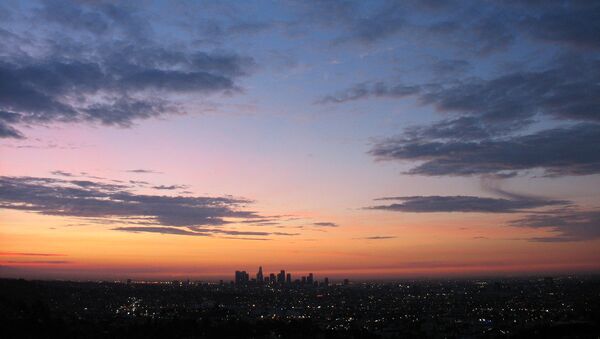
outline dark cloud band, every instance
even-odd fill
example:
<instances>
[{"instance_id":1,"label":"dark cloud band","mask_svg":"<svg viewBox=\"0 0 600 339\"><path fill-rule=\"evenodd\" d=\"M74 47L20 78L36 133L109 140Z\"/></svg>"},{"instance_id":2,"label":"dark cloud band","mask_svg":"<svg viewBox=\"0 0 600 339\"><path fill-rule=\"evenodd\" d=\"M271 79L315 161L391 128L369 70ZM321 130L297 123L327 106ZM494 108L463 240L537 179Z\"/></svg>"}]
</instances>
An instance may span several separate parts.
<instances>
[{"instance_id":1,"label":"dark cloud band","mask_svg":"<svg viewBox=\"0 0 600 339\"><path fill-rule=\"evenodd\" d=\"M422 163L408 171L409 174L440 176L446 175L457 176L510 173L516 171L535 169L541 169L549 176L600 174L600 124L580 124L574 126L550 129L527 135L503 138L472 141L430 139L425 137L389 139L375 144L369 153L379 160L408 160Z\"/></svg>"},{"instance_id":2,"label":"dark cloud band","mask_svg":"<svg viewBox=\"0 0 600 339\"><path fill-rule=\"evenodd\" d=\"M368 209L383 210L401 212L425 213L442 212L468 212L491 213L511 213L520 212L524 210L549 206L564 205L568 204L568 201L543 199L541 198L516 197L512 199L500 198L494 198L471 196L407 196L403 197L395 197L381 198L377 200L391 200L400 202L387 205L381 205L370 207Z\"/></svg>"},{"instance_id":3,"label":"dark cloud band","mask_svg":"<svg viewBox=\"0 0 600 339\"><path fill-rule=\"evenodd\" d=\"M229 218L238 219L250 219L259 217L258 213L242 209L250 201L246 199L223 197L197 197L146 195L131 193L128 185L110 184L85 180L66 180L47 178L17 177L0 177L0 208L28 211L49 215L55 215L88 218L118 218L121 222L134 221L141 221L162 226L202 226L206 225L217 226L227 224Z\"/></svg>"},{"instance_id":4,"label":"dark cloud band","mask_svg":"<svg viewBox=\"0 0 600 339\"><path fill-rule=\"evenodd\" d=\"M512 221L510 225L518 227L538 228L547 229L553 232L555 235L544 237L535 237L528 240L538 242L562 242L592 240L600 238L600 210L591 210L571 208L566 208L542 213L526 215L522 218Z\"/></svg>"}]
</instances>

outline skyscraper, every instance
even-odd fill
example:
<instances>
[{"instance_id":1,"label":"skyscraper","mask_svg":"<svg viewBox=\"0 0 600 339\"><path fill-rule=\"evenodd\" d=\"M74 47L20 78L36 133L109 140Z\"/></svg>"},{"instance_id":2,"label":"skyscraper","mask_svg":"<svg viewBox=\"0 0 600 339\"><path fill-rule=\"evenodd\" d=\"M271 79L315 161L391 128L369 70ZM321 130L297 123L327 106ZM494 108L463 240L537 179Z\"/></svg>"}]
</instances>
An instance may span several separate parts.
<instances>
[{"instance_id":1,"label":"skyscraper","mask_svg":"<svg viewBox=\"0 0 600 339\"><path fill-rule=\"evenodd\" d=\"M249 280L249 276L247 272L245 271L235 271L235 283L238 285L247 284Z\"/></svg>"},{"instance_id":2,"label":"skyscraper","mask_svg":"<svg viewBox=\"0 0 600 339\"><path fill-rule=\"evenodd\" d=\"M314 281L313 273L309 273L308 277L307 278L307 284L311 285L315 282Z\"/></svg>"},{"instance_id":3,"label":"skyscraper","mask_svg":"<svg viewBox=\"0 0 600 339\"><path fill-rule=\"evenodd\" d=\"M286 282L287 284L291 284L292 282L291 273L287 273L286 278Z\"/></svg>"},{"instance_id":4,"label":"skyscraper","mask_svg":"<svg viewBox=\"0 0 600 339\"><path fill-rule=\"evenodd\" d=\"M259 284L262 284L264 280L263 275L262 266L260 266L257 274L256 275L256 279Z\"/></svg>"},{"instance_id":5,"label":"skyscraper","mask_svg":"<svg viewBox=\"0 0 600 339\"><path fill-rule=\"evenodd\" d=\"M285 270L281 270L279 274L277 276L277 283L282 284L286 283L285 282L286 275L285 274Z\"/></svg>"}]
</instances>

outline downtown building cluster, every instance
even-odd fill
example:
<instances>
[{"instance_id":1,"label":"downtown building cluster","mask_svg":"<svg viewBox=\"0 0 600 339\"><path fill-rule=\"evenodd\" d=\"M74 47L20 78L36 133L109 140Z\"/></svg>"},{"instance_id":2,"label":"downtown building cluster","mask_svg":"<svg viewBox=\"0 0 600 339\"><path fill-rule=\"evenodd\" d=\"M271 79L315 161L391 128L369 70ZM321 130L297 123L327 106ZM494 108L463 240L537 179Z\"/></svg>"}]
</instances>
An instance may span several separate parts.
<instances>
[{"instance_id":1,"label":"downtown building cluster","mask_svg":"<svg viewBox=\"0 0 600 339\"><path fill-rule=\"evenodd\" d=\"M324 278L322 282L315 280L313 273L309 273L307 276L303 276L299 279L292 280L292 274L282 270L278 274L272 273L268 275L264 275L262 266L260 266L254 278L250 278L250 274L245 271L235 271L234 283L239 286L256 285L286 286L329 286L329 278Z\"/></svg>"}]
</instances>

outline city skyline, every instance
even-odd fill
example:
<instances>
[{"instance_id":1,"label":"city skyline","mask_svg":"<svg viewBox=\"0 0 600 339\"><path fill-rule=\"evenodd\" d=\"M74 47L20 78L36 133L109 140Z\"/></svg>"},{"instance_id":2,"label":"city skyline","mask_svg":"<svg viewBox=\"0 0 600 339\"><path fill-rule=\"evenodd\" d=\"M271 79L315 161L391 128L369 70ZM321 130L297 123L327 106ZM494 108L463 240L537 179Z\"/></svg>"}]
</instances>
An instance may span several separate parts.
<instances>
[{"instance_id":1,"label":"city skyline","mask_svg":"<svg viewBox=\"0 0 600 339\"><path fill-rule=\"evenodd\" d=\"M72 1L8 0L0 3L0 278L83 280L231 280L232 272L245 270L256 279L255 267L267 268L262 279L285 268L293 280L309 274L333 280L370 281L410 278L514 276L600 273L600 4L595 1L414 1L160 1Z\"/></svg>"},{"instance_id":2,"label":"city skyline","mask_svg":"<svg viewBox=\"0 0 600 339\"><path fill-rule=\"evenodd\" d=\"M234 279L230 282L236 285L284 285L289 286L293 284L295 285L308 286L320 286L322 285L327 286L329 283L329 277L324 277L322 282L321 282L315 278L312 272L308 273L308 274L297 279L293 279L291 272L282 269L277 273L271 273L267 275L264 275L262 266L259 266L256 276L252 277L249 272L236 270L234 274ZM348 279L343 279L344 283L348 283ZM220 283L223 284L224 280L220 280Z\"/></svg>"}]
</instances>

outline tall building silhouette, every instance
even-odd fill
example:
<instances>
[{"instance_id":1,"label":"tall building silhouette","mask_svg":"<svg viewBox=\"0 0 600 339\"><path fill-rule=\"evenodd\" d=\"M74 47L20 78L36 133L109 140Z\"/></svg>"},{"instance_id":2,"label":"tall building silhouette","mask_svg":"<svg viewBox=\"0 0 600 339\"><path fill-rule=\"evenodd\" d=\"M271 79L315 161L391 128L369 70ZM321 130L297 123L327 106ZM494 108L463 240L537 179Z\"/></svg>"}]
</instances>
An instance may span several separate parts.
<instances>
[{"instance_id":1,"label":"tall building silhouette","mask_svg":"<svg viewBox=\"0 0 600 339\"><path fill-rule=\"evenodd\" d=\"M285 277L286 279L285 270L281 270L279 274L277 276L277 283L281 284L285 283Z\"/></svg>"},{"instance_id":2,"label":"tall building silhouette","mask_svg":"<svg viewBox=\"0 0 600 339\"><path fill-rule=\"evenodd\" d=\"M249 281L249 274L245 271L235 271L235 283L238 285L243 285L248 283Z\"/></svg>"},{"instance_id":3,"label":"tall building silhouette","mask_svg":"<svg viewBox=\"0 0 600 339\"><path fill-rule=\"evenodd\" d=\"M263 283L264 279L263 275L262 266L259 266L259 269L257 274L256 275L256 279L258 283Z\"/></svg>"}]
</instances>

